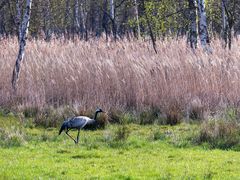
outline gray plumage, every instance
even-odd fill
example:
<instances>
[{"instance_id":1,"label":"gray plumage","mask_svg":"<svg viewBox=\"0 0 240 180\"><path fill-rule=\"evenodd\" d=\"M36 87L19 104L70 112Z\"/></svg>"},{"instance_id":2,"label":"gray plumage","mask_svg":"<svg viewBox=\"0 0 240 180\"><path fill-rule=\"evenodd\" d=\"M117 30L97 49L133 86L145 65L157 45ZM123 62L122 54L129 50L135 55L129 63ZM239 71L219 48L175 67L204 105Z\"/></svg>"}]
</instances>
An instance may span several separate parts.
<instances>
[{"instance_id":1,"label":"gray plumage","mask_svg":"<svg viewBox=\"0 0 240 180\"><path fill-rule=\"evenodd\" d=\"M63 132L61 131L65 131L66 134L72 139L73 139L76 144L78 143L79 139L79 137L80 129L84 128L86 126L96 124L97 119L96 121L97 115L98 113L103 112L105 112L101 110L103 109L98 108L95 113L94 119L92 119L86 116L80 116L69 118L65 121L63 123L59 131L59 135ZM70 130L73 129L77 129L78 131L77 139L76 140L71 136L68 133L69 129Z\"/></svg>"}]
</instances>

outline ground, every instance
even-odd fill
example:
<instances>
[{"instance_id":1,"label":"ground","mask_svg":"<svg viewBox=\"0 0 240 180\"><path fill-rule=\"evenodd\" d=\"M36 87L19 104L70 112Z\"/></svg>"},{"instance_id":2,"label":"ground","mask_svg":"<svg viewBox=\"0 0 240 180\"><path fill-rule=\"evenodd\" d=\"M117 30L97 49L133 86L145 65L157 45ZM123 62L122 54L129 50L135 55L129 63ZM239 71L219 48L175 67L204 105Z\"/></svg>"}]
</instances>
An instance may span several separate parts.
<instances>
[{"instance_id":1,"label":"ground","mask_svg":"<svg viewBox=\"0 0 240 180\"><path fill-rule=\"evenodd\" d=\"M80 142L77 146L72 140L64 134L58 136L58 128L37 128L28 123L16 123L13 117L0 117L0 121L5 125L1 128L2 133L0 146L0 174L2 179L41 179L52 178L63 179L67 178L74 179L172 179L240 179L240 152L229 150L210 149L202 145L190 145L185 141L187 134L194 133L194 125L190 125L184 124L173 127L169 126L147 125L143 126L132 124L126 125L121 129L116 125L108 125L105 130L89 131L82 131L80 134ZM5 139L3 139L3 129L8 129L8 135L5 131ZM74 137L77 132L71 132ZM185 136L182 140L180 135ZM6 137L11 141L7 142Z\"/></svg>"}]
</instances>

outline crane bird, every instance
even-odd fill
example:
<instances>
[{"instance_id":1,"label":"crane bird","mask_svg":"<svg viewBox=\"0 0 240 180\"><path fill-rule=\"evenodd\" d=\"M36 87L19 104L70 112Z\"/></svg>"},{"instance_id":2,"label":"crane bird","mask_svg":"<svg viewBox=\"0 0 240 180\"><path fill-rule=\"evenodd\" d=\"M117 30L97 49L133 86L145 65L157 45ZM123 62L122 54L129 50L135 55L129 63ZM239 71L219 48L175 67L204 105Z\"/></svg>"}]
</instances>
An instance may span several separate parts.
<instances>
[{"instance_id":1,"label":"crane bird","mask_svg":"<svg viewBox=\"0 0 240 180\"><path fill-rule=\"evenodd\" d=\"M79 140L80 129L81 129L87 126L97 124L97 120L96 120L98 113L105 113L102 109L98 108L97 109L95 113L94 119L92 119L86 116L80 116L69 118L65 121L63 123L59 131L59 135L63 132L61 131L65 131L66 134L77 144ZM77 129L78 131L77 138L76 140L71 136L67 133L72 129Z\"/></svg>"}]
</instances>

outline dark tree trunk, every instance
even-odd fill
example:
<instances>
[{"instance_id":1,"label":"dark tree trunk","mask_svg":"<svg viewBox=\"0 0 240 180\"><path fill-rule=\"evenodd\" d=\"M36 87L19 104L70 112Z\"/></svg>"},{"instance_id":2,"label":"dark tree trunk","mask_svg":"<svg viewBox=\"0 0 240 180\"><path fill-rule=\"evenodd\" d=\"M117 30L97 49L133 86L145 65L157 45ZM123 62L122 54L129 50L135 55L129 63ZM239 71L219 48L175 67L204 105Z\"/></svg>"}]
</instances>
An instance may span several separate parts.
<instances>
[{"instance_id":1,"label":"dark tree trunk","mask_svg":"<svg viewBox=\"0 0 240 180\"><path fill-rule=\"evenodd\" d=\"M46 41L50 41L51 39L52 33L51 24L51 20L50 5L50 0L45 0L44 3L43 15L44 19L44 27L45 39Z\"/></svg>"},{"instance_id":2,"label":"dark tree trunk","mask_svg":"<svg viewBox=\"0 0 240 180\"><path fill-rule=\"evenodd\" d=\"M103 13L102 26L105 32L106 38L107 41L108 39L108 24L109 18L107 12L108 0L104 0L103 9Z\"/></svg>"},{"instance_id":3,"label":"dark tree trunk","mask_svg":"<svg viewBox=\"0 0 240 180\"><path fill-rule=\"evenodd\" d=\"M190 25L189 36L189 40L191 48L195 49L196 47L197 49L197 30L196 15L196 11L195 0L188 0L189 10Z\"/></svg>"}]
</instances>

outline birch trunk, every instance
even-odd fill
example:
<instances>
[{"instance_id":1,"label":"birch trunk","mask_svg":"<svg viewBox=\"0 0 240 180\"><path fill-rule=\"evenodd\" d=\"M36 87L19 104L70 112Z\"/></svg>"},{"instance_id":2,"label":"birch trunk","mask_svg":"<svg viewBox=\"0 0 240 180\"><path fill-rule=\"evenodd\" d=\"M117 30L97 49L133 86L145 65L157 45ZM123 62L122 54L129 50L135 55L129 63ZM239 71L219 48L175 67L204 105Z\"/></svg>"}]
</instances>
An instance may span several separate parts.
<instances>
[{"instance_id":1,"label":"birch trunk","mask_svg":"<svg viewBox=\"0 0 240 180\"><path fill-rule=\"evenodd\" d=\"M110 17L112 24L112 31L115 41L117 38L117 29L115 21L115 13L114 0L110 0Z\"/></svg>"},{"instance_id":2,"label":"birch trunk","mask_svg":"<svg viewBox=\"0 0 240 180\"><path fill-rule=\"evenodd\" d=\"M190 25L190 33L189 35L190 37L189 36L190 40L189 38L191 48L195 49L196 47L197 49L197 31L196 16L196 5L195 0L188 0L189 4L189 6L190 14L189 12L191 24Z\"/></svg>"},{"instance_id":3,"label":"birch trunk","mask_svg":"<svg viewBox=\"0 0 240 180\"><path fill-rule=\"evenodd\" d=\"M207 21L205 9L205 4L204 0L198 0L198 7L199 23L199 35L201 44L204 50L210 51L209 40L208 32L207 27Z\"/></svg>"},{"instance_id":4,"label":"birch trunk","mask_svg":"<svg viewBox=\"0 0 240 180\"><path fill-rule=\"evenodd\" d=\"M109 20L108 16L106 12L107 12L108 2L108 0L104 0L103 8L104 10L102 21L102 26L105 32L106 38L107 41L108 39L108 20Z\"/></svg>"},{"instance_id":5,"label":"birch trunk","mask_svg":"<svg viewBox=\"0 0 240 180\"><path fill-rule=\"evenodd\" d=\"M141 37L140 27L139 22L138 7L137 0L134 0L134 10L135 18L137 29L137 38L140 39Z\"/></svg>"},{"instance_id":6,"label":"birch trunk","mask_svg":"<svg viewBox=\"0 0 240 180\"><path fill-rule=\"evenodd\" d=\"M15 66L13 70L12 81L12 86L15 91L16 91L17 82L19 77L20 72L20 68L22 60L24 56L24 54L26 43L28 31L29 24L30 18L31 6L32 0L27 0L26 4L26 8L22 23L21 24L21 34L19 44L19 52L17 57Z\"/></svg>"},{"instance_id":7,"label":"birch trunk","mask_svg":"<svg viewBox=\"0 0 240 180\"><path fill-rule=\"evenodd\" d=\"M44 11L43 9L44 15L44 28L45 38L48 42L51 38L52 33L51 28L51 20L50 5L50 0L45 0L44 5Z\"/></svg>"},{"instance_id":8,"label":"birch trunk","mask_svg":"<svg viewBox=\"0 0 240 180\"><path fill-rule=\"evenodd\" d=\"M113 20L115 18L114 5L114 0L110 0L110 15Z\"/></svg>"},{"instance_id":9,"label":"birch trunk","mask_svg":"<svg viewBox=\"0 0 240 180\"><path fill-rule=\"evenodd\" d=\"M5 27L4 26L4 22L5 18L3 10L2 12L0 8L0 18L1 16L0 21L0 39L2 35L3 37L4 35L4 31Z\"/></svg>"},{"instance_id":10,"label":"birch trunk","mask_svg":"<svg viewBox=\"0 0 240 180\"><path fill-rule=\"evenodd\" d=\"M224 41L224 46L226 49L227 43L227 18L225 10L224 1L225 0L222 0L221 4L222 16L222 37Z\"/></svg>"},{"instance_id":11,"label":"birch trunk","mask_svg":"<svg viewBox=\"0 0 240 180\"><path fill-rule=\"evenodd\" d=\"M21 27L22 29L21 24L21 9L19 0L17 0L16 3L17 16L16 17L16 23L18 30L18 39L19 43L22 37L22 31Z\"/></svg>"},{"instance_id":12,"label":"birch trunk","mask_svg":"<svg viewBox=\"0 0 240 180\"><path fill-rule=\"evenodd\" d=\"M75 24L74 22L75 26L74 24L75 28L75 32L78 34L80 29L79 18L79 0L75 0L74 5L74 20Z\"/></svg>"},{"instance_id":13,"label":"birch trunk","mask_svg":"<svg viewBox=\"0 0 240 180\"><path fill-rule=\"evenodd\" d=\"M228 48L231 49L232 39L232 30L234 26L236 17L236 11L235 7L237 6L236 3L238 3L234 0L232 3L234 4L232 4L232 8L230 10L230 6L229 8L228 3L230 3L230 1L224 0L222 0L222 4L224 8L226 16L227 16L226 19L226 27L225 31L226 41L225 39L226 45L228 42Z\"/></svg>"},{"instance_id":14,"label":"birch trunk","mask_svg":"<svg viewBox=\"0 0 240 180\"><path fill-rule=\"evenodd\" d=\"M64 21L66 26L67 36L68 40L70 37L70 23L69 25L70 19L70 7L69 0L66 0L66 6L65 13L65 17Z\"/></svg>"},{"instance_id":15,"label":"birch trunk","mask_svg":"<svg viewBox=\"0 0 240 180\"><path fill-rule=\"evenodd\" d=\"M88 34L86 26L87 16L87 14L84 10L83 6L83 2L81 2L80 5L80 11L81 25L81 35L82 33L81 38L84 38L87 42L88 38Z\"/></svg>"}]
</instances>

